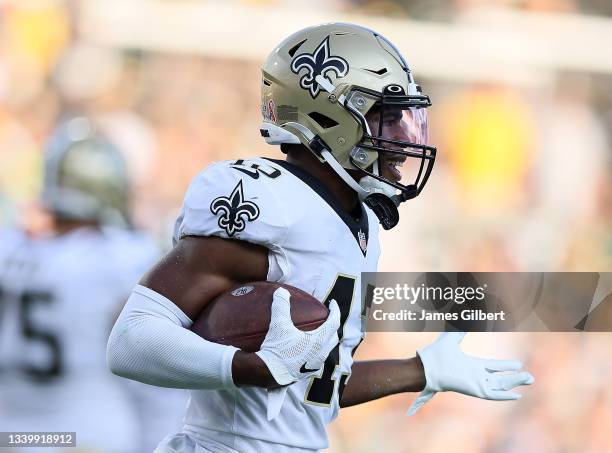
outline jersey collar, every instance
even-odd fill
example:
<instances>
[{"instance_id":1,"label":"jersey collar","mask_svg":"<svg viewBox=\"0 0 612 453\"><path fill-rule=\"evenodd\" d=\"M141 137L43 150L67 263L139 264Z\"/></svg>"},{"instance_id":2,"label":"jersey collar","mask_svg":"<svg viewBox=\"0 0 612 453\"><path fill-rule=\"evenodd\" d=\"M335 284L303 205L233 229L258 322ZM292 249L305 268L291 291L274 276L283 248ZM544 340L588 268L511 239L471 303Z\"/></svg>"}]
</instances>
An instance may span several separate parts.
<instances>
[{"instance_id":1,"label":"jersey collar","mask_svg":"<svg viewBox=\"0 0 612 453\"><path fill-rule=\"evenodd\" d=\"M338 216L350 230L364 256L366 255L368 241L369 239L369 222L367 213L361 201L359 201L359 208L360 212L359 219L356 219L344 210L337 196L324 185L321 181L305 170L300 167L283 160L263 158L285 169L299 179L308 186L334 210Z\"/></svg>"}]
</instances>

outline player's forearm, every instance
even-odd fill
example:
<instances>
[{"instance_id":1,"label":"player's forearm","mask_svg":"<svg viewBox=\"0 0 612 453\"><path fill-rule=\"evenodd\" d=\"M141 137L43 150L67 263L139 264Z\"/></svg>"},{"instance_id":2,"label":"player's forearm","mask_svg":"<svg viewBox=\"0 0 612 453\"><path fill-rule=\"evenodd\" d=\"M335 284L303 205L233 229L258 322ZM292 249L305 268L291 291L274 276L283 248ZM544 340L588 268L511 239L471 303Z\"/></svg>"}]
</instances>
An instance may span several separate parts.
<instances>
[{"instance_id":1,"label":"player's forearm","mask_svg":"<svg viewBox=\"0 0 612 453\"><path fill-rule=\"evenodd\" d=\"M418 356L410 359L398 360L360 361L353 364L351 376L346 385L340 403L340 407L347 407L363 403L394 394L406 392L419 392L425 387L425 376L422 364Z\"/></svg>"},{"instance_id":2,"label":"player's forearm","mask_svg":"<svg viewBox=\"0 0 612 453\"><path fill-rule=\"evenodd\" d=\"M245 353L234 348L206 341L187 329L191 324L189 318L171 302L156 292L139 285L132 294L115 325L109 339L107 353L108 366L114 374L151 385L176 388L203 389L231 388L235 386L247 386L274 387L276 383L265 364L256 354Z\"/></svg>"},{"instance_id":3,"label":"player's forearm","mask_svg":"<svg viewBox=\"0 0 612 453\"><path fill-rule=\"evenodd\" d=\"M134 380L161 387L202 389L235 388L232 378L232 363L236 348L208 342L187 329L191 323L188 317L169 301L159 294L145 287L137 286L134 290L115 325L110 336L107 349L107 360L110 370L116 374Z\"/></svg>"}]
</instances>

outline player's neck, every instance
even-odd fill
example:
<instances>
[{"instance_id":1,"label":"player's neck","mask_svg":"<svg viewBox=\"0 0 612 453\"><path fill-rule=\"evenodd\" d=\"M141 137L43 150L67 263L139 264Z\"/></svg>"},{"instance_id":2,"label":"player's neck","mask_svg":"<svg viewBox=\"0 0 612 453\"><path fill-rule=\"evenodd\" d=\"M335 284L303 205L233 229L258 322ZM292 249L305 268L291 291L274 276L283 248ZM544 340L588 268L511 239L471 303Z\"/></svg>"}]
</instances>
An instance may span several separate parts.
<instances>
[{"instance_id":1,"label":"player's neck","mask_svg":"<svg viewBox=\"0 0 612 453\"><path fill-rule=\"evenodd\" d=\"M349 213L354 212L358 199L357 193L344 182L333 170L329 165L322 163L307 149L303 146L295 146L291 147L288 151L286 161L297 166L298 166L309 173L316 178L329 190L336 195L345 211Z\"/></svg>"}]
</instances>

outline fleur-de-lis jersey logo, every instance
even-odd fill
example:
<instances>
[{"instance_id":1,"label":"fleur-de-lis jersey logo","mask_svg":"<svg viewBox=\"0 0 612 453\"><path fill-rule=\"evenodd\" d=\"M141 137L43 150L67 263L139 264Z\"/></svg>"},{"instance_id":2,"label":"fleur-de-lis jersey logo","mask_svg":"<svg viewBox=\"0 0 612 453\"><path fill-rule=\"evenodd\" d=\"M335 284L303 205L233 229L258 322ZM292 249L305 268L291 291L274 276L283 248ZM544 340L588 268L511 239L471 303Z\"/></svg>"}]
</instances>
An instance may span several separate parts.
<instances>
[{"instance_id":1,"label":"fleur-de-lis jersey logo","mask_svg":"<svg viewBox=\"0 0 612 453\"><path fill-rule=\"evenodd\" d=\"M347 74L349 67L347 61L338 56L330 56L329 41L329 35L319 45L315 50L313 54L303 53L294 58L291 65L291 69L293 73L298 74L302 69L306 70L300 78L300 85L303 89L308 90L312 98L316 98L320 91L320 85L315 79L319 74L331 82L331 80L325 75L331 71L335 72L337 77L342 77Z\"/></svg>"},{"instance_id":2,"label":"fleur-de-lis jersey logo","mask_svg":"<svg viewBox=\"0 0 612 453\"><path fill-rule=\"evenodd\" d=\"M254 203L250 201L245 201L243 192L242 181L241 179L232 192L229 197L221 196L214 199L210 206L211 212L216 215L220 215L218 222L219 227L225 230L229 237L232 237L235 233L243 231L246 227L246 221L252 221L258 218L260 211L258 206Z\"/></svg>"}]
</instances>

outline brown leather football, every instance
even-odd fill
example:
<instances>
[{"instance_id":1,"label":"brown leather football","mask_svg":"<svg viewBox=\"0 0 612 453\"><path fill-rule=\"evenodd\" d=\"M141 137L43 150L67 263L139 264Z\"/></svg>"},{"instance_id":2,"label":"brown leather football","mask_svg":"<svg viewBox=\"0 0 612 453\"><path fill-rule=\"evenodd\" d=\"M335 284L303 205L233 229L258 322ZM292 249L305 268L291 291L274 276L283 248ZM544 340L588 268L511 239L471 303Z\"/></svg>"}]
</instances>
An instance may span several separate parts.
<instances>
[{"instance_id":1,"label":"brown leather football","mask_svg":"<svg viewBox=\"0 0 612 453\"><path fill-rule=\"evenodd\" d=\"M290 311L292 320L295 326L301 330L306 331L313 330L322 324L327 318L329 311L321 302L309 294L297 288L283 284L262 281L243 284L237 286L220 295L208 304L205 309L195 321L192 327L192 331L207 340L217 343L234 346L246 352L254 352L258 351L267 333L271 318L271 308L274 291L281 286L285 288L291 293L290 304Z\"/></svg>"}]
</instances>

